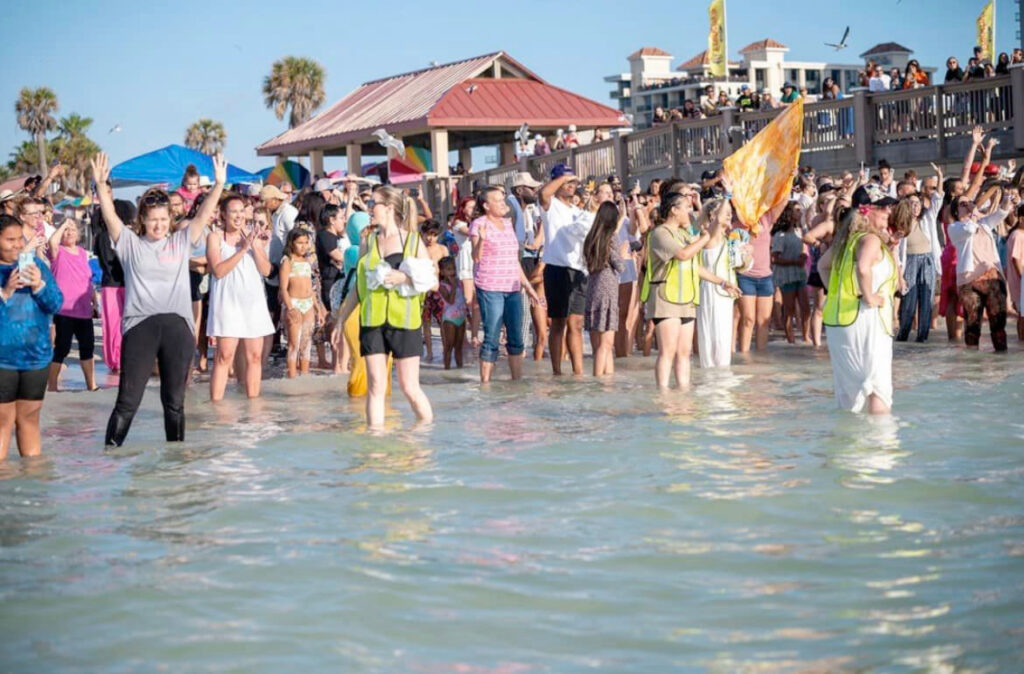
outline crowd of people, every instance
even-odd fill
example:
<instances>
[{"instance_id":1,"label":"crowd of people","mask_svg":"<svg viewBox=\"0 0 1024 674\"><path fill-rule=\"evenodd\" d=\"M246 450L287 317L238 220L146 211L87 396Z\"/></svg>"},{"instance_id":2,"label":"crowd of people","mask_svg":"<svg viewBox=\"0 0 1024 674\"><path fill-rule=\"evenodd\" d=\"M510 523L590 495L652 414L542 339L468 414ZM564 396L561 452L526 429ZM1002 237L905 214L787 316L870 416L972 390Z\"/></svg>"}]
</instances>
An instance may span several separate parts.
<instances>
[{"instance_id":1,"label":"crowd of people","mask_svg":"<svg viewBox=\"0 0 1024 674\"><path fill-rule=\"evenodd\" d=\"M755 223L742 223L732 208L732 183L722 171L705 171L699 184L671 178L626 190L617 176L580 178L565 164L555 165L544 183L520 172L508 188L491 184L461 198L447 222L437 221L418 192L346 179L339 183L321 178L295 196L290 185L226 189L226 163L217 156L211 181L189 166L177 190L148 189L135 203L114 198L105 154L93 160L98 205L87 221L57 218L38 181L20 195L0 196L0 454L6 455L14 432L23 456L40 452L39 416L45 391L58 389L64 361L75 341L87 389L96 390L94 316L101 320L103 361L120 382L104 440L111 446L124 443L150 376L159 375L166 439L180 441L185 435L184 396L196 373L209 369L209 399L220 401L233 377L251 398L259 396L269 358L284 359L289 378L309 373L314 349L319 369L351 374L349 392L362 377L370 427L382 425L392 363L401 389L419 419L430 420L434 411L418 380L422 357L459 368L475 351L481 383L491 381L503 350L512 380L523 377L523 359L549 360L553 375L584 373L584 339L590 339L593 376L613 375L616 358L656 352L655 381L659 388L689 385L691 353L697 351L702 368L728 367L735 353L766 349L772 329L789 342L829 347L839 407L853 411L886 412L892 405L892 342L928 339L936 321L945 321L947 337L977 348L986 318L995 352L1007 350L1006 318L1017 315L1017 338L1024 340L1020 306L1024 250L1020 171L990 162L995 143L976 127L960 174L919 176L908 170L900 180L883 160L875 170L824 177L802 168L793 178L791 196ZM434 355L434 328L440 332L440 354Z\"/></svg>"}]
</instances>

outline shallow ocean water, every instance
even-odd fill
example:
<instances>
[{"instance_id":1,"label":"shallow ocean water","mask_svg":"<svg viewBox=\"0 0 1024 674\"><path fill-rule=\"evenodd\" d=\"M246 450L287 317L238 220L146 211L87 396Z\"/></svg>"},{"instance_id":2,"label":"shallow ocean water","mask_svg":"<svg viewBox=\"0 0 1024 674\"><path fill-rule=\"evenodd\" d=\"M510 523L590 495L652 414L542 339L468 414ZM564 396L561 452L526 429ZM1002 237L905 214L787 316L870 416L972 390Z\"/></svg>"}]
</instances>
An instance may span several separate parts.
<instances>
[{"instance_id":1,"label":"shallow ocean water","mask_svg":"<svg viewBox=\"0 0 1024 674\"><path fill-rule=\"evenodd\" d=\"M773 344L768 353L724 372L695 371L692 391L660 394L653 389L652 359L630 358L609 381L551 377L546 363L527 365L528 380L480 386L472 369L423 373L439 420L417 429L400 393L393 402L391 433L376 436L362 430L362 403L346 398L342 378L267 381L263 399L249 403L238 394L213 407L201 385L188 394L189 442L177 447L163 443L157 389L151 385L125 448L104 451L101 440L114 391L48 396L43 459L28 462L12 456L0 468L0 659L3 671L427 672L899 672L1022 671L1024 651L1024 348L1001 356L938 344L897 346L895 417L877 420L835 411L827 353Z\"/></svg>"}]
</instances>

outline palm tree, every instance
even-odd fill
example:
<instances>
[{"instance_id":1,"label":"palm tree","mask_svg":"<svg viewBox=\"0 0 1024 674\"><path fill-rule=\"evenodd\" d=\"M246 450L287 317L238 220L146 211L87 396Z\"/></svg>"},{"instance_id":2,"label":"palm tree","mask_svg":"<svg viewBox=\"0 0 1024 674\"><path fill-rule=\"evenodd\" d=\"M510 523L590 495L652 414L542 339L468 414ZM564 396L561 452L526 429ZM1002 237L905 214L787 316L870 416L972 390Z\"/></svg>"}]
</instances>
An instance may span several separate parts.
<instances>
[{"instance_id":1,"label":"palm tree","mask_svg":"<svg viewBox=\"0 0 1024 674\"><path fill-rule=\"evenodd\" d=\"M226 144L226 132L222 123L206 118L202 118L188 127L185 137L185 145L188 147L208 155L212 155L223 151Z\"/></svg>"},{"instance_id":2,"label":"palm tree","mask_svg":"<svg viewBox=\"0 0 1024 674\"><path fill-rule=\"evenodd\" d=\"M40 152L35 142L26 140L16 147L10 153L10 158L7 164L8 169L16 174L36 173L38 170L38 161ZM47 142L47 148L50 150L55 150L53 142Z\"/></svg>"},{"instance_id":3,"label":"palm tree","mask_svg":"<svg viewBox=\"0 0 1024 674\"><path fill-rule=\"evenodd\" d=\"M60 162L67 166L66 177L67 181L73 187L80 191L84 191L90 158L100 151L100 147L85 134L93 123L92 118L82 117L75 112L59 121L59 137L54 143Z\"/></svg>"},{"instance_id":4,"label":"palm tree","mask_svg":"<svg viewBox=\"0 0 1024 674\"><path fill-rule=\"evenodd\" d=\"M55 130L57 126L57 122L52 113L56 112L59 106L55 93L47 87L41 87L34 90L24 86L20 92L15 105L18 125L32 136L39 154L39 169L41 174L47 174L46 147L45 136L47 132Z\"/></svg>"},{"instance_id":5,"label":"palm tree","mask_svg":"<svg viewBox=\"0 0 1024 674\"><path fill-rule=\"evenodd\" d=\"M271 74L264 79L262 90L266 107L273 108L277 118L282 121L286 112L290 107L289 127L293 128L305 122L319 106L323 104L325 99L324 87L325 71L319 63L312 59L288 56L272 64Z\"/></svg>"}]
</instances>

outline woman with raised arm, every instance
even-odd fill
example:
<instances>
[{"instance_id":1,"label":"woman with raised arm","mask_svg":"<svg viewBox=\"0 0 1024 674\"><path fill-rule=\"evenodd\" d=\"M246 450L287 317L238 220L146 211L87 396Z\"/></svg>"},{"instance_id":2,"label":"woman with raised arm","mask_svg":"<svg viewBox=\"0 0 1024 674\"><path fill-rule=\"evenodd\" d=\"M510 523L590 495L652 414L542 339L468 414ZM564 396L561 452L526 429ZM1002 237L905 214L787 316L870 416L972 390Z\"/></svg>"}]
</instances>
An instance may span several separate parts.
<instances>
[{"instance_id":1,"label":"woman with raised arm","mask_svg":"<svg viewBox=\"0 0 1024 674\"><path fill-rule=\"evenodd\" d=\"M208 335L217 338L217 347L210 379L210 396L212 401L220 401L224 396L230 369L239 345L244 350L244 377L246 393L249 398L259 397L261 387L263 339L275 331L264 296L263 278L270 274L271 265L264 242L255 228L245 222L243 197L230 193L220 203L220 220L222 228L210 232L207 239L206 254L211 275Z\"/></svg>"},{"instance_id":2,"label":"woman with raised arm","mask_svg":"<svg viewBox=\"0 0 1024 674\"><path fill-rule=\"evenodd\" d=\"M433 408L419 384L419 369L422 350L422 308L425 292L438 288L437 277L434 265L417 232L403 229L406 205L401 191L389 186L376 188L371 216L377 230L369 235L361 246L356 271L356 292L347 294L334 327L335 334L341 331L350 313L359 305L359 347L366 364L368 387L366 409L368 425L372 428L383 427L385 412L384 406L388 383L388 355L393 355L400 386L419 420L425 422L433 420ZM331 336L337 342L339 334Z\"/></svg>"},{"instance_id":3,"label":"woman with raised arm","mask_svg":"<svg viewBox=\"0 0 1024 674\"><path fill-rule=\"evenodd\" d=\"M189 260L192 247L200 238L215 209L226 179L226 163L219 154L214 160L215 185L195 217L173 233L167 192L150 189L141 199L135 225L139 233L126 227L115 211L111 192L98 189L98 198L107 230L124 270L125 280L125 303L123 317L122 369L117 399L107 427L105 444L120 446L124 441L140 403L154 363L158 362L166 439L170 441L183 441L185 432L184 397L194 349L194 322L191 303ZM103 184L109 176L109 161L106 153L99 153L90 161L96 184Z\"/></svg>"},{"instance_id":4,"label":"woman with raised arm","mask_svg":"<svg viewBox=\"0 0 1024 674\"><path fill-rule=\"evenodd\" d=\"M645 305L645 314L653 320L659 348L656 366L656 381L659 389L668 389L673 370L679 387L684 388L690 384L690 356L692 351L695 319L700 299L699 282L704 280L719 286L723 291L734 297L739 296L739 289L726 279L720 278L700 264L700 254L710 238L707 232L694 233L691 227L691 220L698 194L687 188L687 193L669 192L661 203L662 224L655 228L649 237L646 269L641 291L641 300Z\"/></svg>"}]
</instances>

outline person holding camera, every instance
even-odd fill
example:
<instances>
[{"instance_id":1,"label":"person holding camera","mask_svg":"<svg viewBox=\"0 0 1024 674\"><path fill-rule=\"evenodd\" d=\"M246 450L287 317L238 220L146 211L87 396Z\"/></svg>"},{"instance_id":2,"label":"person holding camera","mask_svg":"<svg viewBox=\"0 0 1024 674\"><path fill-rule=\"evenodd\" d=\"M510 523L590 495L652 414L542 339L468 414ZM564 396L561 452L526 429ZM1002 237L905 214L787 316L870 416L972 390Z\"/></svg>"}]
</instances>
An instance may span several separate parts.
<instances>
[{"instance_id":1,"label":"person holding camera","mask_svg":"<svg viewBox=\"0 0 1024 674\"><path fill-rule=\"evenodd\" d=\"M50 332L52 317L62 307L63 297L47 266L30 251L26 251L21 222L11 215L0 215L0 460L6 458L11 442L12 433L16 432L19 454L23 456L35 456L41 454L40 413L47 386L48 375L53 353Z\"/></svg>"}]
</instances>

